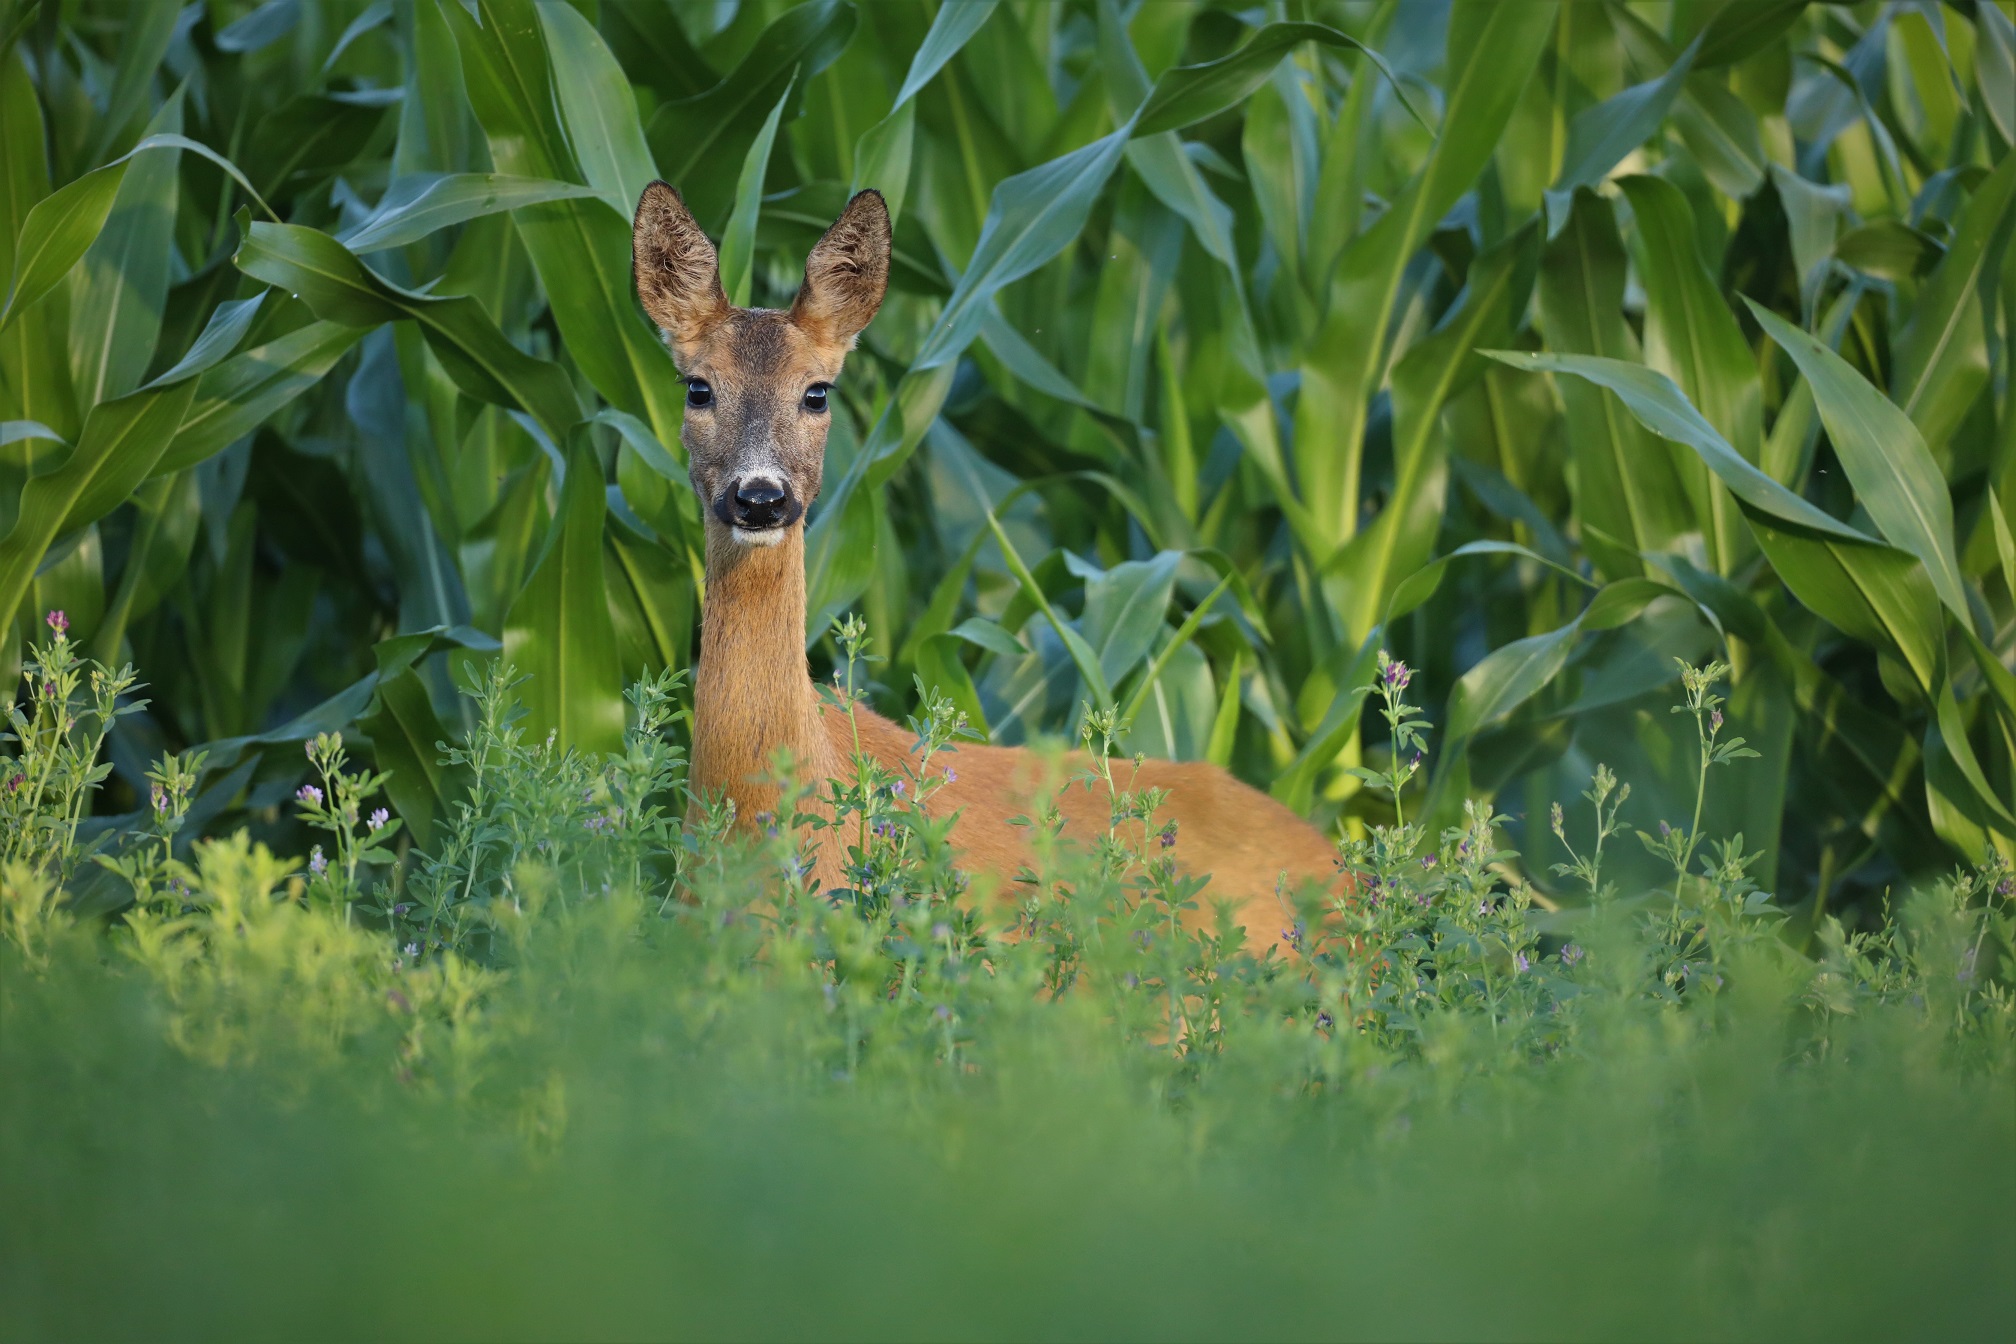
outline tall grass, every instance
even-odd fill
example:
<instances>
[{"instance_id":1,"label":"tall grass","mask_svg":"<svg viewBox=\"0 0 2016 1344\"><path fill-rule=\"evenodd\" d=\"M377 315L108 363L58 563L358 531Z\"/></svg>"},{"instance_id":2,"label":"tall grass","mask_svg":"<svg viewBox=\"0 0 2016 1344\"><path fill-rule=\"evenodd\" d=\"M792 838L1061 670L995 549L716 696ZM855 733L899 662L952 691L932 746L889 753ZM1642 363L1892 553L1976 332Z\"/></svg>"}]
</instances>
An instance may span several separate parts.
<instances>
[{"instance_id":1,"label":"tall grass","mask_svg":"<svg viewBox=\"0 0 2016 1344\"><path fill-rule=\"evenodd\" d=\"M2016 1018L2016 883L2000 860L1914 891L1878 935L1825 922L1814 958L1789 945L1738 841L1713 845L1669 900L1619 894L1592 843L1582 863L1594 901L1573 921L1539 923L1488 806L1438 837L1387 825L1344 849L1345 894L1301 893L1281 940L1245 939L1172 864L1180 841L1111 763L1111 722L1088 714L1096 766L1065 786L1108 790L1114 820L1105 835L1056 837L1006 901L968 890L933 814L929 776L827 786L852 888L811 890L802 831L731 841L721 807L669 824L684 764L664 749L664 685L641 686L625 752L596 761L522 735L521 683L499 671L476 694L478 730L458 753L479 777L442 852L393 893L367 892L340 861L299 867L239 834L127 876L137 904L113 929L78 924L53 897L61 860L2 873L0 1242L11 1335L589 1336L1842 1337L1987 1335L2007 1313ZM322 742L331 788L299 806L325 827L355 826L354 788ZM957 710L936 699L917 729L955 765ZM1719 667L1687 673L1706 739ZM1396 720L1406 718L1406 668L1386 661L1379 681ZM36 652L37 674L69 657L61 637ZM113 1263L121 1291L92 1291Z\"/></svg>"}]
</instances>

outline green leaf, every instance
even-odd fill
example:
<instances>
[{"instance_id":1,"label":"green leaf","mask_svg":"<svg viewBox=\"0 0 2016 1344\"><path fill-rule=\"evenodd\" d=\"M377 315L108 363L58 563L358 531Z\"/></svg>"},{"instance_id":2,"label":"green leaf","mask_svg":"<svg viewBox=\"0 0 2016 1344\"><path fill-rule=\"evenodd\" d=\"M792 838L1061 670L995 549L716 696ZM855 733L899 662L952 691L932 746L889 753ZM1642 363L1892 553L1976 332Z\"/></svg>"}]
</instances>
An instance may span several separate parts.
<instances>
[{"instance_id":1,"label":"green leaf","mask_svg":"<svg viewBox=\"0 0 2016 1344\"><path fill-rule=\"evenodd\" d=\"M569 450L559 509L545 551L504 619L503 656L508 663L531 678L522 689L528 735L535 741L553 731L560 745L591 753L620 750L624 725L621 666L605 590L603 539L606 503L600 465L584 435Z\"/></svg>"},{"instance_id":2,"label":"green leaf","mask_svg":"<svg viewBox=\"0 0 2016 1344\"><path fill-rule=\"evenodd\" d=\"M911 365L913 372L937 368L955 359L977 334L996 291L1042 266L1080 236L1097 197L1120 160L1128 134L1125 128L996 185L974 254Z\"/></svg>"},{"instance_id":3,"label":"green leaf","mask_svg":"<svg viewBox=\"0 0 2016 1344\"><path fill-rule=\"evenodd\" d=\"M443 366L461 389L480 399L520 409L537 419L550 436L559 441L581 416L573 386L560 366L526 355L509 342L473 296L437 297L400 288L372 271L331 236L301 226L251 224L234 261L247 274L298 295L321 319L359 327L406 319L415 320Z\"/></svg>"},{"instance_id":4,"label":"green leaf","mask_svg":"<svg viewBox=\"0 0 2016 1344\"><path fill-rule=\"evenodd\" d=\"M1445 737L1452 744L1473 736L1478 729L1505 717L1551 681L1565 665L1582 626L1579 618L1555 630L1514 641L1492 651L1459 678L1450 694Z\"/></svg>"},{"instance_id":5,"label":"green leaf","mask_svg":"<svg viewBox=\"0 0 2016 1344\"><path fill-rule=\"evenodd\" d=\"M1879 219L1850 231L1835 242L1834 255L1842 262L1875 278L1894 282L1913 280L1932 270L1944 253L1944 248L1930 236L1896 219Z\"/></svg>"},{"instance_id":6,"label":"green leaf","mask_svg":"<svg viewBox=\"0 0 2016 1344\"><path fill-rule=\"evenodd\" d=\"M1629 88L1576 114L1569 127L1560 176L1547 194L1552 232L1564 218L1563 210L1576 187L1598 185L1616 165L1657 131L1684 85L1701 46L1698 38L1659 77Z\"/></svg>"},{"instance_id":7,"label":"green leaf","mask_svg":"<svg viewBox=\"0 0 2016 1344\"><path fill-rule=\"evenodd\" d=\"M973 732L984 738L990 731L976 686L958 654L962 644L971 642L963 625L959 630L936 634L922 641L916 649L915 660L918 680L922 686L945 695L964 716Z\"/></svg>"},{"instance_id":8,"label":"green leaf","mask_svg":"<svg viewBox=\"0 0 2016 1344\"><path fill-rule=\"evenodd\" d=\"M1299 22L1278 22L1265 25L1244 45L1218 60L1169 69L1156 82L1140 109L1132 134L1142 136L1180 130L1242 103L1263 85L1283 58L1304 41L1362 52L1393 87L1398 102L1425 128L1428 124L1412 104L1398 78L1378 52L1346 34L1322 24Z\"/></svg>"},{"instance_id":9,"label":"green leaf","mask_svg":"<svg viewBox=\"0 0 2016 1344\"><path fill-rule=\"evenodd\" d=\"M719 258L720 281L732 304L740 308L749 306L757 221L761 208L764 182L780 118L796 86L795 70L745 155L730 217L722 237Z\"/></svg>"},{"instance_id":10,"label":"green leaf","mask_svg":"<svg viewBox=\"0 0 2016 1344\"><path fill-rule=\"evenodd\" d=\"M1675 186L1659 178L1632 176L1620 183L1631 205L1639 242L1639 270L1646 291L1645 364L1673 379L1691 403L1746 462L1757 463L1762 447L1762 391L1754 358L1733 315L1698 256L1693 210ZM1696 519L1710 543L1710 557L1717 569L1728 573L1744 555L1746 539L1729 501L1700 467L1690 464L1681 476L1695 502Z\"/></svg>"},{"instance_id":11,"label":"green leaf","mask_svg":"<svg viewBox=\"0 0 2016 1344\"><path fill-rule=\"evenodd\" d=\"M441 748L454 736L439 722L424 682L410 667L387 676L381 668L373 707L359 718L357 727L371 738L373 754L379 768L391 772L384 787L394 809L404 821L417 846L431 846L435 820L450 813L455 803L467 797L468 769L444 761Z\"/></svg>"},{"instance_id":12,"label":"green leaf","mask_svg":"<svg viewBox=\"0 0 2016 1344\"><path fill-rule=\"evenodd\" d=\"M128 393L139 385L153 356L167 294L177 200L179 153L171 150L147 155L132 164L119 184L108 220L72 275L69 338L73 381L83 406ZM159 109L148 126L148 133L175 133L181 130L182 98L179 91Z\"/></svg>"},{"instance_id":13,"label":"green leaf","mask_svg":"<svg viewBox=\"0 0 2016 1344\"><path fill-rule=\"evenodd\" d=\"M204 460L250 433L316 384L366 333L368 329L335 322L313 322L273 341L222 361L201 376L194 399L155 468L157 472L177 472ZM231 317L249 321L260 300L256 298L241 305L223 304L188 359L193 361L207 343L230 349L243 333L232 334L225 310L238 309Z\"/></svg>"},{"instance_id":14,"label":"green leaf","mask_svg":"<svg viewBox=\"0 0 2016 1344\"><path fill-rule=\"evenodd\" d=\"M1664 374L1620 360L1592 356L1541 354L1500 350L1485 350L1478 352L1518 368L1572 374L1617 393L1639 421L1656 434L1694 450L1735 496L1760 512L1813 531L1868 544L1873 540L1849 525L1840 522L1777 483L1735 452Z\"/></svg>"},{"instance_id":15,"label":"green leaf","mask_svg":"<svg viewBox=\"0 0 2016 1344\"><path fill-rule=\"evenodd\" d=\"M1085 688L1098 708L1111 708L1114 702L1112 691L1101 670L1101 660L1080 634L1055 611L1041 586L1030 572L997 520L990 511L986 521L1002 551L1010 572L1020 585L1021 594L1041 612L1063 643L1079 673Z\"/></svg>"},{"instance_id":16,"label":"green leaf","mask_svg":"<svg viewBox=\"0 0 2016 1344\"><path fill-rule=\"evenodd\" d=\"M589 20L565 0L538 0L538 14L547 50L562 124L575 160L589 185L623 218L628 220L644 188L658 175L638 120L637 105L623 71Z\"/></svg>"},{"instance_id":17,"label":"green leaf","mask_svg":"<svg viewBox=\"0 0 2016 1344\"><path fill-rule=\"evenodd\" d=\"M541 202L594 196L597 189L565 182L488 173L414 174L395 181L366 220L338 235L338 240L356 255L401 247L468 220Z\"/></svg>"},{"instance_id":18,"label":"green leaf","mask_svg":"<svg viewBox=\"0 0 2016 1344\"><path fill-rule=\"evenodd\" d=\"M1885 539L1923 561L1936 592L1965 629L1973 626L1956 556L1952 505L1947 486L1918 432L1906 415L1824 344L1760 306L1745 299L1767 334L1790 354L1812 388L1823 423L1860 500Z\"/></svg>"},{"instance_id":19,"label":"green leaf","mask_svg":"<svg viewBox=\"0 0 2016 1344\"><path fill-rule=\"evenodd\" d=\"M1923 285L1909 321L1895 339L1892 394L1933 452L1941 452L1989 381L1991 324L1982 307L1984 294L1992 296L2016 218L2016 153L2007 153L1961 211L1946 255Z\"/></svg>"},{"instance_id":20,"label":"green leaf","mask_svg":"<svg viewBox=\"0 0 2016 1344\"><path fill-rule=\"evenodd\" d=\"M1691 516L1672 450L1649 435L1610 390L1578 380L1566 380L1559 386L1569 450L1574 462L1574 509L1584 526L1584 543L1600 569L1614 577L1643 568L1639 556L1664 549L1690 526ZM1638 344L1622 313L1628 262L1610 202L1586 187L1576 190L1565 226L1547 243L1538 284L1538 310L1548 348L1559 353L1593 355L1637 363ZM1621 547L1605 546L1597 537L1616 538Z\"/></svg>"},{"instance_id":21,"label":"green leaf","mask_svg":"<svg viewBox=\"0 0 2016 1344\"><path fill-rule=\"evenodd\" d=\"M767 26L732 72L706 93L659 107L645 132L663 178L675 185L702 224L715 229L727 216L738 171L767 114L794 76L808 82L834 62L852 37L856 22L855 8L841 0L812 0L784 12Z\"/></svg>"},{"instance_id":22,"label":"green leaf","mask_svg":"<svg viewBox=\"0 0 2016 1344\"><path fill-rule=\"evenodd\" d=\"M2016 141L2016 24L1995 5L1976 7L1975 73L1982 105L2005 141Z\"/></svg>"},{"instance_id":23,"label":"green leaf","mask_svg":"<svg viewBox=\"0 0 2016 1344\"><path fill-rule=\"evenodd\" d=\"M1768 162L1757 118L1748 105L1717 78L1696 73L1688 78L1685 92L1672 111L1672 123L1712 186L1733 199L1744 200L1762 185Z\"/></svg>"},{"instance_id":24,"label":"green leaf","mask_svg":"<svg viewBox=\"0 0 2016 1344\"><path fill-rule=\"evenodd\" d=\"M1510 339L1512 317L1525 308L1537 259L1538 229L1527 227L1478 258L1471 266L1466 287L1434 332L1412 347L1391 372L1394 478L1387 504L1370 526L1357 534L1325 563L1326 587L1344 620L1345 640L1355 646L1370 634L1399 581L1428 561L1443 520L1449 443L1441 427L1443 407L1454 392L1480 375L1485 365L1472 353L1479 344Z\"/></svg>"},{"instance_id":25,"label":"green leaf","mask_svg":"<svg viewBox=\"0 0 2016 1344\"><path fill-rule=\"evenodd\" d=\"M896 98L895 107L904 106L961 50L992 16L996 7L996 0L969 0L965 3L941 4L925 39L914 56Z\"/></svg>"},{"instance_id":26,"label":"green leaf","mask_svg":"<svg viewBox=\"0 0 2016 1344\"><path fill-rule=\"evenodd\" d=\"M1462 20L1476 31L1450 78L1451 97L1431 156L1378 221L1345 249L1328 295L1326 317L1300 356L1301 387L1294 420L1294 457L1308 515L1301 540L1315 554L1325 557L1356 530L1366 415L1383 361L1387 321L1413 253L1484 168L1554 26L1555 6L1538 3L1491 5L1464 1L1451 16L1452 33Z\"/></svg>"},{"instance_id":27,"label":"green leaf","mask_svg":"<svg viewBox=\"0 0 2016 1344\"><path fill-rule=\"evenodd\" d=\"M1793 26L1811 0L1745 0L1741 3L1726 4L1717 11L1701 34L1697 66L1704 70L1737 63L1765 49Z\"/></svg>"}]
</instances>

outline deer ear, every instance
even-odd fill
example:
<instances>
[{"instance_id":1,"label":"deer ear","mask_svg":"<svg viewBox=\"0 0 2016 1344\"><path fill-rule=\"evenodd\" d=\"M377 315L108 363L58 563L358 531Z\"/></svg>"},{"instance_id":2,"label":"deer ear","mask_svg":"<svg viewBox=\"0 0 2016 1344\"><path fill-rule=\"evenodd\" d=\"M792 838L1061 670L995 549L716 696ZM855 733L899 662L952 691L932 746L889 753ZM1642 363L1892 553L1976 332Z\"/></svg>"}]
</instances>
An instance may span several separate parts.
<instances>
[{"instance_id":1,"label":"deer ear","mask_svg":"<svg viewBox=\"0 0 2016 1344\"><path fill-rule=\"evenodd\" d=\"M886 292L891 250L891 226L886 205L879 191L867 190L854 195L837 221L808 255L803 283L790 313L793 321L819 342L847 350L877 312Z\"/></svg>"},{"instance_id":2,"label":"deer ear","mask_svg":"<svg viewBox=\"0 0 2016 1344\"><path fill-rule=\"evenodd\" d=\"M659 180L644 188L633 223L633 275L638 296L648 316L678 345L691 344L729 313L730 307L721 285L716 251L673 188Z\"/></svg>"}]
</instances>

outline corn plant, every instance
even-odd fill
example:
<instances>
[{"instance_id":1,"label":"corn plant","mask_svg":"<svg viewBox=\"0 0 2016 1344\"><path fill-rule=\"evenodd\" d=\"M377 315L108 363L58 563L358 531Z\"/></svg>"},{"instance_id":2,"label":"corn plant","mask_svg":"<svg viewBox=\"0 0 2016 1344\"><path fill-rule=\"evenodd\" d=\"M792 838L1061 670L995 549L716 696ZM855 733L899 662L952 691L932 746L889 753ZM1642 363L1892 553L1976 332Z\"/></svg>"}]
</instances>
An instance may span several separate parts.
<instances>
[{"instance_id":1,"label":"corn plant","mask_svg":"<svg viewBox=\"0 0 2016 1344\"><path fill-rule=\"evenodd\" d=\"M103 830L144 826L157 755L204 752L181 838L251 823L272 843L305 851L313 821L278 806L307 783L301 745L340 732L417 846L449 834L470 770L437 750L473 725L461 685L500 655L523 674L527 737L592 754L623 749L627 683L691 666L702 533L678 443L683 404L669 356L630 295L627 219L644 183L668 179L721 243L724 285L737 303L785 303L806 250L852 189L878 186L896 223L892 294L837 396L826 491L811 517L808 646L822 669L845 661L829 624L856 609L881 672L858 690L898 718L939 696L995 741L1076 734L1085 703L1127 725L1117 751L1212 759L1354 837L1405 818L1436 834L1496 795L1541 896L1573 898L1545 805L1585 788L1599 759L1635 783L1621 825L1690 815L1698 778L1684 724L1661 715L1676 659L1729 664L1725 720L1762 757L1686 833L1750 835L1757 879L1813 929L1833 910L1873 921L1885 889L2016 845L2016 460L2009 394L2012 29L2007 3L1857 5L1134 0L659 3L655 0L277 0L0 2L0 274L0 673L11 686L47 611L66 611L78 650L144 672L154 697L112 727ZM1361 712L1378 652L1404 664L1445 749L1413 776L1402 727ZM1689 865L1613 848L1619 882Z\"/></svg>"}]
</instances>

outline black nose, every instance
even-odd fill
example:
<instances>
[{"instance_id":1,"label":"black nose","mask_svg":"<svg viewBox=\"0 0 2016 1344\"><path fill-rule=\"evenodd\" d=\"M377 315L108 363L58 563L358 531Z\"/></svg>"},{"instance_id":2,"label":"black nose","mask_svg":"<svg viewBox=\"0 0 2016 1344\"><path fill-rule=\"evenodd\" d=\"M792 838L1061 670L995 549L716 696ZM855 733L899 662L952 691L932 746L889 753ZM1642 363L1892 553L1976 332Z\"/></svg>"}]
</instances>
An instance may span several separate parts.
<instances>
[{"instance_id":1,"label":"black nose","mask_svg":"<svg viewBox=\"0 0 2016 1344\"><path fill-rule=\"evenodd\" d=\"M733 503L736 524L745 528L759 529L775 527L785 522L790 504L788 491L771 482L758 480L739 483L734 492Z\"/></svg>"}]
</instances>

